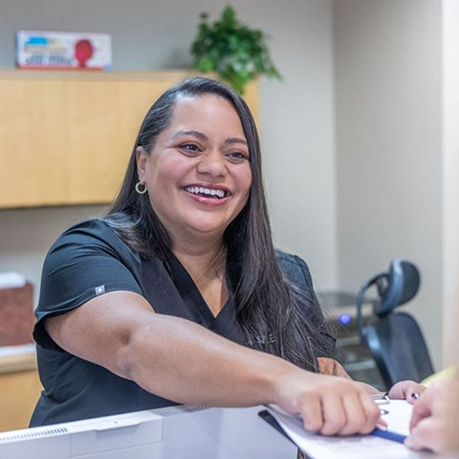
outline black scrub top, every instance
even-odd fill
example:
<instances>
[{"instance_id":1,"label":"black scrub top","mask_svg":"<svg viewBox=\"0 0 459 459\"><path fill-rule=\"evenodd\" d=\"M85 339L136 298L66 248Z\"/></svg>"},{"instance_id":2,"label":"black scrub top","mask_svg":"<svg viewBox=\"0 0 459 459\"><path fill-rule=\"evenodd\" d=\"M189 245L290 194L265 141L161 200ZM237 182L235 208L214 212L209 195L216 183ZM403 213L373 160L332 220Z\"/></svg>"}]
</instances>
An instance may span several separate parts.
<instances>
[{"instance_id":1,"label":"black scrub top","mask_svg":"<svg viewBox=\"0 0 459 459\"><path fill-rule=\"evenodd\" d=\"M144 259L127 245L103 220L95 219L76 225L63 234L51 248L44 263L39 301L36 311L37 321L34 329L40 378L44 389L34 411L30 425L35 426L45 425L175 405L176 403L147 392L131 381L120 377L100 366L77 357L60 348L50 337L43 325L44 319L50 316L62 314L80 306L96 296L113 291L131 291L144 297L152 306L157 313L184 318L201 325L218 334L235 342L244 344L243 336L235 317L235 305L231 294L219 314L215 317L188 273L172 252L165 263L158 258ZM288 278L296 271L305 276L303 284L313 292L306 264L297 257L281 254L278 259ZM319 330L324 330L319 337L327 344L321 347L330 350L328 357L334 357L334 342L330 345L331 338L321 324L325 324L318 306L311 305L311 319Z\"/></svg>"}]
</instances>

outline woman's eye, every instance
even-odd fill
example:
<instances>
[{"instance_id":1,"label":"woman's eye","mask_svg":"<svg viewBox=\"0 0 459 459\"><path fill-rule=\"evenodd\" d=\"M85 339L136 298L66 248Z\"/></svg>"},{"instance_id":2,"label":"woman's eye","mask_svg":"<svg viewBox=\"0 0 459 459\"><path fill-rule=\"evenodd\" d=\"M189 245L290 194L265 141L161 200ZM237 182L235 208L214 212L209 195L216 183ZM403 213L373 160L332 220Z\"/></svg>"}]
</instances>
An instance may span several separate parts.
<instances>
[{"instance_id":1,"label":"woman's eye","mask_svg":"<svg viewBox=\"0 0 459 459\"><path fill-rule=\"evenodd\" d=\"M249 159L248 155L245 154L241 152L235 151L236 152L231 152L227 154L227 157L231 162L236 163L240 163L244 161Z\"/></svg>"},{"instance_id":2,"label":"woman's eye","mask_svg":"<svg viewBox=\"0 0 459 459\"><path fill-rule=\"evenodd\" d=\"M197 145L193 144L182 144L181 146L180 144L180 149L181 149L189 153L196 153L200 151L200 149Z\"/></svg>"}]
</instances>

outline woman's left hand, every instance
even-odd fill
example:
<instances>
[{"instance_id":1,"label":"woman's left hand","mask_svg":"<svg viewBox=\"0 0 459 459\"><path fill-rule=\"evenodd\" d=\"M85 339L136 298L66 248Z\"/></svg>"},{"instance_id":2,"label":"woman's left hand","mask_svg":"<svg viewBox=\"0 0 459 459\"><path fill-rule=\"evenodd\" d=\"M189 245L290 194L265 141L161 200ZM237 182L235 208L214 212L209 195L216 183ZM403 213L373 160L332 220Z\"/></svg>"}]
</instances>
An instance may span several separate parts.
<instances>
[{"instance_id":1,"label":"woman's left hand","mask_svg":"<svg viewBox=\"0 0 459 459\"><path fill-rule=\"evenodd\" d=\"M422 393L426 388L426 387L420 384L410 380L401 381L393 385L388 394L390 399L404 399L412 404L416 402L419 398Z\"/></svg>"},{"instance_id":2,"label":"woman's left hand","mask_svg":"<svg viewBox=\"0 0 459 459\"><path fill-rule=\"evenodd\" d=\"M414 381L406 380L394 384L388 393L389 399L405 399L411 404L415 403L425 389L426 387ZM320 373L350 378L340 363L333 359L327 358L318 358L319 368ZM376 395L381 392L369 384L359 382L364 386L371 395Z\"/></svg>"}]
</instances>

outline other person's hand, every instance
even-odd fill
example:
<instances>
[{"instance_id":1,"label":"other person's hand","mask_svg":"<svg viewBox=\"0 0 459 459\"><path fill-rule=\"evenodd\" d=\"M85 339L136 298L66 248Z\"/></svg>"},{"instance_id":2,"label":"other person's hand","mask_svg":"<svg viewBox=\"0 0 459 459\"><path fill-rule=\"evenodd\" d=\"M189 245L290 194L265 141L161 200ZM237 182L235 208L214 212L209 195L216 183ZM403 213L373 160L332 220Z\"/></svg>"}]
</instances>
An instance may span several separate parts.
<instances>
[{"instance_id":1,"label":"other person's hand","mask_svg":"<svg viewBox=\"0 0 459 459\"><path fill-rule=\"evenodd\" d=\"M424 392L414 406L412 418L410 424L410 435L405 441L405 445L412 449L417 450L426 448L438 453L445 453L455 451L459 451L459 436L457 432L457 427L459 420L459 381L445 380L434 382L434 385Z\"/></svg>"}]
</instances>

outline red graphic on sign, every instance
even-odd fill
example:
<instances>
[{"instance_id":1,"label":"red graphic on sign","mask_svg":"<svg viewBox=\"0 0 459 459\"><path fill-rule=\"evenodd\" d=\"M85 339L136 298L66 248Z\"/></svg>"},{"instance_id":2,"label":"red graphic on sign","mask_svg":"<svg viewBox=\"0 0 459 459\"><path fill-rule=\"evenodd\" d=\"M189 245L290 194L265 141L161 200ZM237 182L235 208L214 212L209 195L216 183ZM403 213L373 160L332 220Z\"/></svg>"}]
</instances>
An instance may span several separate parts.
<instances>
[{"instance_id":1,"label":"red graphic on sign","mask_svg":"<svg viewBox=\"0 0 459 459\"><path fill-rule=\"evenodd\" d=\"M93 46L90 40L86 39L83 39L78 41L75 45L75 57L78 62L78 66L81 68L85 68L88 60L93 56L94 50Z\"/></svg>"}]
</instances>

